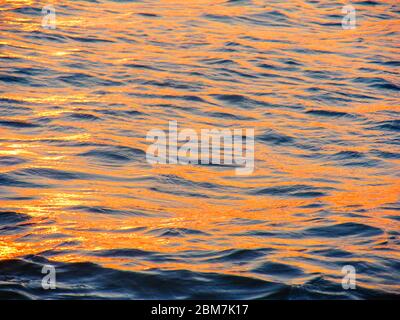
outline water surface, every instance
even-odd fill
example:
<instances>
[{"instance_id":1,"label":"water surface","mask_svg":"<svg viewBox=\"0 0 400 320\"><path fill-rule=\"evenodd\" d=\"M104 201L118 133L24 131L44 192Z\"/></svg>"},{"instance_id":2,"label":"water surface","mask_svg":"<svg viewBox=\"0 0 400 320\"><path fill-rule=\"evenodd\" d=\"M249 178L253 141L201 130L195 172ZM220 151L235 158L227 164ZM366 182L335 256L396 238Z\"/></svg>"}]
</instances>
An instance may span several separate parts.
<instances>
[{"instance_id":1,"label":"water surface","mask_svg":"<svg viewBox=\"0 0 400 320\"><path fill-rule=\"evenodd\" d=\"M0 12L0 298L41 298L216 299L357 299L391 297L400 295L400 186L399 29L400 9L398 1L352 1L357 11L357 29L344 31L341 26L343 1L260 1L232 0L56 1L57 29L47 30L41 27L43 1L1 1ZM147 131L166 128L171 119L184 128L256 128L255 172L250 176L236 176L230 167L201 165L149 165L145 160ZM51 263L57 270L57 290L42 290L42 265ZM343 290L341 268L352 264L357 270L357 290Z\"/></svg>"}]
</instances>

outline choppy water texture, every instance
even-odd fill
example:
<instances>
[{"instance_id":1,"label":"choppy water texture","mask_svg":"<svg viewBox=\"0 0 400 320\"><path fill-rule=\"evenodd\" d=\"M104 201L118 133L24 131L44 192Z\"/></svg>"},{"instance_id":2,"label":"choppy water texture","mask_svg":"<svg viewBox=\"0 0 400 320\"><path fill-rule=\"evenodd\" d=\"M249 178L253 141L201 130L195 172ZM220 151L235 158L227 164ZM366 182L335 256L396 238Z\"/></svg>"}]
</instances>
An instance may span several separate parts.
<instances>
[{"instance_id":1,"label":"choppy water texture","mask_svg":"<svg viewBox=\"0 0 400 320\"><path fill-rule=\"evenodd\" d=\"M57 30L42 29L41 1L2 1L0 15L0 298L219 298L230 299L369 298L398 297L400 290L400 235L399 166L400 162L399 55L399 31L400 7L398 1L352 1L357 11L357 29L344 31L341 26L343 1L162 0L158 1L60 1L56 3ZM200 165L150 165L145 161L146 133L152 129L166 129L169 120L177 120L181 128L256 128L256 168L252 176L236 176L231 167ZM42 290L42 264L53 264L57 271L57 290ZM357 290L342 290L342 266L353 265L357 272Z\"/></svg>"}]
</instances>

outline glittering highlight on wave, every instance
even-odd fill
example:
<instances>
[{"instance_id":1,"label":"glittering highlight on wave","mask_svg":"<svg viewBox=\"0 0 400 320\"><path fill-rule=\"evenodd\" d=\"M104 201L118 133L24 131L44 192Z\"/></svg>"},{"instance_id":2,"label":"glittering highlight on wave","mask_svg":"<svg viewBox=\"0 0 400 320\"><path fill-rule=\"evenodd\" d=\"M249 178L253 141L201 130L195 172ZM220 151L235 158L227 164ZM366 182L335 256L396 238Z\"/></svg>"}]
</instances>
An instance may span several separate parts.
<instances>
[{"instance_id":1,"label":"glittering highlight on wave","mask_svg":"<svg viewBox=\"0 0 400 320\"><path fill-rule=\"evenodd\" d=\"M398 1L306 1L220 0L60 1L49 7L48 1L2 0L0 8L0 298L5 299L319 299L358 299L400 297L400 187L399 32L400 10ZM236 175L231 165L189 163L185 165L153 164L146 162L147 133L154 129L165 129L169 121L176 121L180 128L189 128L198 134L205 128L254 129L254 171L248 175Z\"/></svg>"}]
</instances>

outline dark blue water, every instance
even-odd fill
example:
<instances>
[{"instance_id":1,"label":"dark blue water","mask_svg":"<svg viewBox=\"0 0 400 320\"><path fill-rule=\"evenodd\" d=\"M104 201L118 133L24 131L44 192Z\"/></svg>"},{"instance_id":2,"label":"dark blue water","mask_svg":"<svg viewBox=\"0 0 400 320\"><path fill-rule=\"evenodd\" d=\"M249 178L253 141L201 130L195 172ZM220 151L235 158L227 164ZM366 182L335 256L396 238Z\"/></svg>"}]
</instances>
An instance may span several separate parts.
<instances>
[{"instance_id":1,"label":"dark blue water","mask_svg":"<svg viewBox=\"0 0 400 320\"><path fill-rule=\"evenodd\" d=\"M354 30L342 29L342 1L322 1L202 0L78 1L56 3L56 29L42 28L42 1L2 1L0 12L0 299L349 299L398 298L400 293L400 180L399 33L400 9L398 1L353 1L357 21ZM178 121L180 128L255 128L255 169L252 175L238 176L231 165L152 165L146 161L147 131L167 128L169 121ZM56 269L56 290L42 288L42 266L51 265ZM351 265L356 271L356 289L345 290L342 285L342 267Z\"/></svg>"}]
</instances>

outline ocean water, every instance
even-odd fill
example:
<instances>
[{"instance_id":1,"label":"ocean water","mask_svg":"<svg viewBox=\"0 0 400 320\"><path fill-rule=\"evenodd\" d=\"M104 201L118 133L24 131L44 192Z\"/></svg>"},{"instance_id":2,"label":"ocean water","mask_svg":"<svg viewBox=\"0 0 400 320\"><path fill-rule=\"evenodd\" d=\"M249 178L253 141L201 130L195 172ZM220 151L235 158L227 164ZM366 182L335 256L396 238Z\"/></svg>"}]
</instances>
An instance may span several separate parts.
<instances>
[{"instance_id":1,"label":"ocean water","mask_svg":"<svg viewBox=\"0 0 400 320\"><path fill-rule=\"evenodd\" d=\"M397 0L353 1L357 21L355 29L342 29L342 8L348 1L307 1L219 0L55 1L56 29L42 28L42 8L47 1L1 1L0 13L0 298L57 299L215 299L358 299L400 297L400 155L399 58L400 6ZM146 162L147 131L166 128L169 121L177 121L182 128L255 128L255 169L252 175L238 176L230 166L202 165L152 165ZM57 287L54 291L42 289L42 265L55 266ZM344 290L342 268L348 264L356 270L356 289Z\"/></svg>"}]
</instances>

